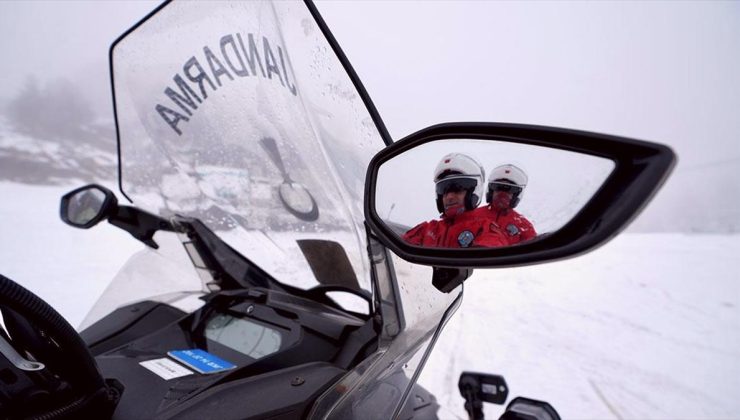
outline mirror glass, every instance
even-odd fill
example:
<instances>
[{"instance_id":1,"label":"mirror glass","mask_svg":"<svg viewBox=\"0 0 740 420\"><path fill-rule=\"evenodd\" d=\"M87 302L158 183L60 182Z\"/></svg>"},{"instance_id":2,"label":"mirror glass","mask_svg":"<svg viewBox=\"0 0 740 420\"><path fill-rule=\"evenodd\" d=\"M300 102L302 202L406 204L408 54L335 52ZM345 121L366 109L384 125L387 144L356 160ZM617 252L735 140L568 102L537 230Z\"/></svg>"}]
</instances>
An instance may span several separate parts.
<instances>
[{"instance_id":1,"label":"mirror glass","mask_svg":"<svg viewBox=\"0 0 740 420\"><path fill-rule=\"evenodd\" d=\"M410 244L428 247L452 248L513 246L557 231L573 218L593 196L614 169L614 162L609 159L544 147L500 141L469 139L446 139L426 143L411 149L383 163L378 172L375 194L375 211L390 229Z\"/></svg>"},{"instance_id":2,"label":"mirror glass","mask_svg":"<svg viewBox=\"0 0 740 420\"><path fill-rule=\"evenodd\" d=\"M66 209L66 215L69 222L75 225L83 226L87 224L101 213L106 196L102 190L92 187L91 188L80 191L70 197Z\"/></svg>"}]
</instances>

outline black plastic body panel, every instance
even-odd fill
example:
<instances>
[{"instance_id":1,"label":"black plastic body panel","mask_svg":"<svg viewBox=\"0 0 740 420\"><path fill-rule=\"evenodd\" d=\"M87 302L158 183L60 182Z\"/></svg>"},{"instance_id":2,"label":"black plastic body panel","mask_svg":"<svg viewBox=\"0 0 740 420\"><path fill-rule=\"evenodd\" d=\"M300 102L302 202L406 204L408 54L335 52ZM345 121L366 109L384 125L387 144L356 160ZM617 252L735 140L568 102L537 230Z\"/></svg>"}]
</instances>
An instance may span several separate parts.
<instances>
[{"instance_id":1,"label":"black plastic body panel","mask_svg":"<svg viewBox=\"0 0 740 420\"><path fill-rule=\"evenodd\" d=\"M144 301L117 309L108 315L81 332L80 334L84 341L89 347L92 354L96 356L132 341L138 338L158 330L177 321L188 314L170 306L150 301Z\"/></svg>"},{"instance_id":2,"label":"black plastic body panel","mask_svg":"<svg viewBox=\"0 0 740 420\"><path fill-rule=\"evenodd\" d=\"M359 318L324 304L280 291L253 287L249 290L220 292L205 297L205 304L190 315L165 304L150 301L137 303L118 309L81 333L93 350L98 367L104 378L114 379L123 385L122 397L114 412L114 418L261 418L265 417L294 418L306 415L314 400L352 365L342 362L356 360L375 340L372 321ZM143 366L142 362L164 359L169 363L181 364L168 352L198 348L235 365L233 369L205 374L188 367L190 374L166 379ZM250 347L258 344L247 339L241 348L217 340L220 323L210 326L209 320L221 319L226 315L279 332L281 339L276 348L252 353ZM206 328L216 332L214 336L206 335Z\"/></svg>"},{"instance_id":3,"label":"black plastic body panel","mask_svg":"<svg viewBox=\"0 0 740 420\"><path fill-rule=\"evenodd\" d=\"M296 419L305 417L312 403L327 387L346 372L328 363L309 363L293 367L218 385L190 400L174 409L161 413L156 419L191 419L198 420L207 418L220 419Z\"/></svg>"}]
</instances>

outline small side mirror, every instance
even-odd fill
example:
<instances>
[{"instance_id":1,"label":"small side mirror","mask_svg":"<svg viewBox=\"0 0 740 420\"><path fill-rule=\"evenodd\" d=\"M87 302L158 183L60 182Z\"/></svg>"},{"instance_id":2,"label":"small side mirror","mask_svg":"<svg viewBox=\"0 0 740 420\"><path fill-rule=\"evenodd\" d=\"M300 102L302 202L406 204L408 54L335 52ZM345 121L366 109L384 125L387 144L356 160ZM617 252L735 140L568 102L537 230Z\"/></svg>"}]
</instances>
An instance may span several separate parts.
<instances>
[{"instance_id":1,"label":"small side mirror","mask_svg":"<svg viewBox=\"0 0 740 420\"><path fill-rule=\"evenodd\" d=\"M504 414L498 420L561 420L560 416L550 404L544 401L535 400L523 397L517 397L508 405Z\"/></svg>"},{"instance_id":2,"label":"small side mirror","mask_svg":"<svg viewBox=\"0 0 740 420\"><path fill-rule=\"evenodd\" d=\"M469 419L484 419L482 407L484 402L501 405L505 403L508 396L508 387L503 376L499 375L487 374L471 372L463 372L459 377L458 387L461 394L465 399L465 408L469 415Z\"/></svg>"},{"instance_id":3,"label":"small side mirror","mask_svg":"<svg viewBox=\"0 0 740 420\"><path fill-rule=\"evenodd\" d=\"M157 250L158 246L152 236L159 230L173 231L174 227L169 221L161 217L130 206L118 206L118 201L113 192L106 188L96 184L90 184L65 194L61 199L60 216L63 221L73 227L87 229L106 219L112 224L128 232L135 238Z\"/></svg>"},{"instance_id":4,"label":"small side mirror","mask_svg":"<svg viewBox=\"0 0 740 420\"><path fill-rule=\"evenodd\" d=\"M60 216L63 221L72 227L87 229L97 224L109 216L117 207L117 200L114 194L106 188L95 184L90 184L74 190L64 195L61 200L60 211Z\"/></svg>"}]
</instances>

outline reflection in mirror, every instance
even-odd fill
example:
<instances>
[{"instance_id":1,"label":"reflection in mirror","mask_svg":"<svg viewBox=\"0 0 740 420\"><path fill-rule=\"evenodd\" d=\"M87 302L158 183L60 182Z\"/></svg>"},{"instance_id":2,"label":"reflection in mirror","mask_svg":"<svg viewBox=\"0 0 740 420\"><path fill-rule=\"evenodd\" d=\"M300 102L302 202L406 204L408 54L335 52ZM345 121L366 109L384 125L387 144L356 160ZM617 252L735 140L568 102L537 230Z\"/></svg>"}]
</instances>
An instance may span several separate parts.
<instances>
[{"instance_id":1,"label":"reflection in mirror","mask_svg":"<svg viewBox=\"0 0 740 420\"><path fill-rule=\"evenodd\" d=\"M66 211L69 222L75 225L85 225L94 219L101 211L106 196L104 192L94 187L88 189L82 190L70 197Z\"/></svg>"},{"instance_id":2,"label":"reflection in mirror","mask_svg":"<svg viewBox=\"0 0 740 420\"><path fill-rule=\"evenodd\" d=\"M487 140L465 139L446 139L426 143L402 153L382 164L378 172L375 194L375 211L388 227L408 243L419 246L453 248L513 246L556 231L570 221L596 193L614 168L614 162L608 159L573 152L530 145Z\"/></svg>"}]
</instances>

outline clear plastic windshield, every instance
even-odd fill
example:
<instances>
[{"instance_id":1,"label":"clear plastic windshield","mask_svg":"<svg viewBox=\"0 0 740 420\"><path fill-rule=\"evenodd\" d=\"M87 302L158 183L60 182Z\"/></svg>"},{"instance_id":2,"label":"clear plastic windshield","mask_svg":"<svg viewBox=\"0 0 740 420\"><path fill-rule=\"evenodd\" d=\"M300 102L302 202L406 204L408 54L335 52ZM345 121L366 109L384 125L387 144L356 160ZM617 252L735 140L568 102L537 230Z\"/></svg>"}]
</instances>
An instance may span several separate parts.
<instances>
[{"instance_id":1,"label":"clear plastic windshield","mask_svg":"<svg viewBox=\"0 0 740 420\"><path fill-rule=\"evenodd\" d=\"M385 145L362 99L306 5L298 2L241 1L233 2L171 2L122 39L112 49L113 78L120 147L122 189L137 207L168 217L178 215L197 218L233 248L282 283L302 288L312 287L341 272L355 280L357 287L372 291L384 324L378 349L317 400L313 413L315 417L344 418L345 413L372 413L369 407L385 405L383 416L398 412L430 348L441 321L454 310L459 294L441 294L431 286L431 268L412 265L387 254L377 243L370 262L362 207L367 163ZM84 324L88 324L120 304L151 296L187 311L204 289L192 264L184 257L170 255L168 249L183 255L184 247L167 239L158 251L146 250L131 259L107 290ZM165 278L165 288L148 284L158 277ZM185 273L174 265L189 264Z\"/></svg>"},{"instance_id":2,"label":"clear plastic windshield","mask_svg":"<svg viewBox=\"0 0 740 420\"><path fill-rule=\"evenodd\" d=\"M307 257L305 245L314 239L339 243L359 287L370 290L362 207L365 173L369 160L384 144L360 96L304 3L251 1L247 2L171 2L116 44L112 55L115 96L120 145L122 189L136 206L167 216L177 214L199 218L223 240L283 283L307 289L321 282Z\"/></svg>"},{"instance_id":3,"label":"clear plastic windshield","mask_svg":"<svg viewBox=\"0 0 740 420\"><path fill-rule=\"evenodd\" d=\"M147 300L164 303L190 313L205 303L198 298L207 292L178 235L171 232L159 232L153 237L159 247L155 249L142 246L142 250L132 255L112 280L81 323L78 329L83 330L118 308L133 303Z\"/></svg>"}]
</instances>

